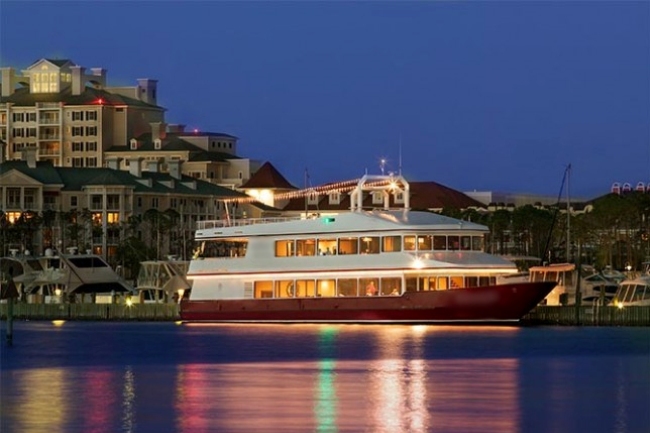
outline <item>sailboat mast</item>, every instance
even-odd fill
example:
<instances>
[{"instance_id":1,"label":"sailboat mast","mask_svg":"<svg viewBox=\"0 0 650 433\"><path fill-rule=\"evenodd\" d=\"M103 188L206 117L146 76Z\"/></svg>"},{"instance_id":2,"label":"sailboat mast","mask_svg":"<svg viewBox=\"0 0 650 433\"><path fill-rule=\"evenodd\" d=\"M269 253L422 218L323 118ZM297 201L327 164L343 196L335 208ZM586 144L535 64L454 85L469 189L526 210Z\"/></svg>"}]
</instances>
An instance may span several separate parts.
<instances>
[{"instance_id":1,"label":"sailboat mast","mask_svg":"<svg viewBox=\"0 0 650 433\"><path fill-rule=\"evenodd\" d=\"M566 258L569 263L571 260L571 243L570 220L571 207L570 202L570 182L571 164L569 164L566 170L567 179L566 192L567 214L567 223L566 246Z\"/></svg>"}]
</instances>

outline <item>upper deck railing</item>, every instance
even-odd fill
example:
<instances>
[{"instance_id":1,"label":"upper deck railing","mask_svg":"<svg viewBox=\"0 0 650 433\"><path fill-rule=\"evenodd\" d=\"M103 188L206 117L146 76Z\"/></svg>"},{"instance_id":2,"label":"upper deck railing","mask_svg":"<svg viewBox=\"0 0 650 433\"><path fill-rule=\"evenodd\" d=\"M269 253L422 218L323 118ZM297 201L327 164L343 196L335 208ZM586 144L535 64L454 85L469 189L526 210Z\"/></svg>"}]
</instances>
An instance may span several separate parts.
<instances>
[{"instance_id":1,"label":"upper deck railing","mask_svg":"<svg viewBox=\"0 0 650 433\"><path fill-rule=\"evenodd\" d=\"M197 221L196 226L197 230L211 229L229 227L250 226L250 225L274 223L300 220L305 218L298 216L293 216L289 217L280 217L258 218L234 219L213 220Z\"/></svg>"}]
</instances>

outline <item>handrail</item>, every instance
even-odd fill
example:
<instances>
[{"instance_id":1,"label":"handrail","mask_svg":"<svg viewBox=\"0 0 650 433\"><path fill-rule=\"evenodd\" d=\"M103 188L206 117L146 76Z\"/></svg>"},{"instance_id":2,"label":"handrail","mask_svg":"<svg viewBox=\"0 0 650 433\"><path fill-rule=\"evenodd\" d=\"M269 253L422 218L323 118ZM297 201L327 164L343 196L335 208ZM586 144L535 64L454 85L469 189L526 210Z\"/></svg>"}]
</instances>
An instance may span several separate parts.
<instances>
[{"instance_id":1,"label":"handrail","mask_svg":"<svg viewBox=\"0 0 650 433\"><path fill-rule=\"evenodd\" d=\"M196 226L198 230L210 229L226 227L233 227L246 226L260 224L276 223L279 222L296 221L304 218L296 215L291 217L280 217L258 218L235 219L211 220L197 221Z\"/></svg>"}]
</instances>

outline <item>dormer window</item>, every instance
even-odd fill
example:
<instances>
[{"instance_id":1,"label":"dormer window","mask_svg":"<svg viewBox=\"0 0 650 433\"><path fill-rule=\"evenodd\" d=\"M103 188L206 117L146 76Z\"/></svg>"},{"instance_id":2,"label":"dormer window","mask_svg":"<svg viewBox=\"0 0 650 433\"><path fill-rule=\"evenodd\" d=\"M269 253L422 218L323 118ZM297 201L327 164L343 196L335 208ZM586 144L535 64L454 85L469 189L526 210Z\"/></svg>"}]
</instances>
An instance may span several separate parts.
<instances>
[{"instance_id":1,"label":"dormer window","mask_svg":"<svg viewBox=\"0 0 650 433\"><path fill-rule=\"evenodd\" d=\"M340 204L340 193L338 192L331 192L329 195L329 204L337 205Z\"/></svg>"},{"instance_id":2,"label":"dormer window","mask_svg":"<svg viewBox=\"0 0 650 433\"><path fill-rule=\"evenodd\" d=\"M138 148L138 141L135 139L131 139L130 142L130 149L133 150L137 150Z\"/></svg>"},{"instance_id":3,"label":"dormer window","mask_svg":"<svg viewBox=\"0 0 650 433\"><path fill-rule=\"evenodd\" d=\"M317 205L318 203L318 194L316 193L310 193L308 196L308 204L311 205Z\"/></svg>"},{"instance_id":4,"label":"dormer window","mask_svg":"<svg viewBox=\"0 0 650 433\"><path fill-rule=\"evenodd\" d=\"M155 139L154 142L154 147L156 150L160 150L162 147L162 143L161 139Z\"/></svg>"},{"instance_id":5,"label":"dormer window","mask_svg":"<svg viewBox=\"0 0 650 433\"><path fill-rule=\"evenodd\" d=\"M404 202L404 193L400 191L395 193L395 203L403 204Z\"/></svg>"},{"instance_id":6,"label":"dormer window","mask_svg":"<svg viewBox=\"0 0 650 433\"><path fill-rule=\"evenodd\" d=\"M372 194L372 204L383 204L383 196L382 192L378 191L373 191Z\"/></svg>"}]
</instances>

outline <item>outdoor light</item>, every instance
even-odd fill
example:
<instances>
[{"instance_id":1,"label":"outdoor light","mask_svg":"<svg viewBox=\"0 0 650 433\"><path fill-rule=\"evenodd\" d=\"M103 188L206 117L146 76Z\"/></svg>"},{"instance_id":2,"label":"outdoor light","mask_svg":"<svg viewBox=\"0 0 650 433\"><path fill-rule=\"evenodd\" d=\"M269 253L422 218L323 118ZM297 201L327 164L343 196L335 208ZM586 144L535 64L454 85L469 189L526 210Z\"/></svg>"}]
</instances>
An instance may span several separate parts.
<instances>
[{"instance_id":1,"label":"outdoor light","mask_svg":"<svg viewBox=\"0 0 650 433\"><path fill-rule=\"evenodd\" d=\"M416 269L422 269L424 266L424 262L419 258L415 258L413 262L412 263L412 267Z\"/></svg>"},{"instance_id":2,"label":"outdoor light","mask_svg":"<svg viewBox=\"0 0 650 433\"><path fill-rule=\"evenodd\" d=\"M133 305L133 301L132 301L131 297L129 297L126 299L126 303L127 307L131 307Z\"/></svg>"},{"instance_id":3,"label":"outdoor light","mask_svg":"<svg viewBox=\"0 0 650 433\"><path fill-rule=\"evenodd\" d=\"M60 297L62 292L60 288L56 288L55 290L55 294L58 298L59 295Z\"/></svg>"}]
</instances>

